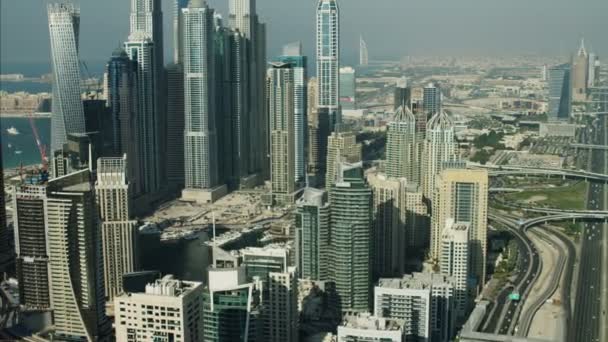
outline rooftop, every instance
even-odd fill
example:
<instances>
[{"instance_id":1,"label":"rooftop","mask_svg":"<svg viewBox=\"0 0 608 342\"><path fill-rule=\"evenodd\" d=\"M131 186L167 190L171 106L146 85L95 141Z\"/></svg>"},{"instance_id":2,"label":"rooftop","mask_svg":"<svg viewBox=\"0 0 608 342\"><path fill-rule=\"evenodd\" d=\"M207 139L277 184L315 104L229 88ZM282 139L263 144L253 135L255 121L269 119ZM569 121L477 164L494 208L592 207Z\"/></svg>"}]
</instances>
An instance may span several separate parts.
<instances>
[{"instance_id":1,"label":"rooftop","mask_svg":"<svg viewBox=\"0 0 608 342\"><path fill-rule=\"evenodd\" d=\"M198 286L202 286L202 283L198 282L185 281L174 279L172 275L168 275L160 279L157 280L153 283L146 285L145 294L148 295L152 295L170 297L181 297L187 294Z\"/></svg>"},{"instance_id":2,"label":"rooftop","mask_svg":"<svg viewBox=\"0 0 608 342\"><path fill-rule=\"evenodd\" d=\"M451 277L436 273L414 273L405 275L401 278L381 278L378 282L378 287L397 289L428 289L434 286L445 285L451 284Z\"/></svg>"},{"instance_id":3,"label":"rooftop","mask_svg":"<svg viewBox=\"0 0 608 342\"><path fill-rule=\"evenodd\" d=\"M384 318L373 316L369 313L361 313L349 312L345 314L343 321L342 326L355 329L369 330L386 331L397 331L402 329L402 325L399 321L391 319Z\"/></svg>"}]
</instances>

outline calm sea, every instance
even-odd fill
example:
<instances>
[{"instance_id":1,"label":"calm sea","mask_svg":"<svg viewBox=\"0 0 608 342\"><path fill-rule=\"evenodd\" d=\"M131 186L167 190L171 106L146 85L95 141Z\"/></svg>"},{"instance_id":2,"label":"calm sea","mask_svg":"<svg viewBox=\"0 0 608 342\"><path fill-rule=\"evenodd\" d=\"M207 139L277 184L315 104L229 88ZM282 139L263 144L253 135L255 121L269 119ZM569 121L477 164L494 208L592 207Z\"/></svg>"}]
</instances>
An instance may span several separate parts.
<instances>
[{"instance_id":1,"label":"calm sea","mask_svg":"<svg viewBox=\"0 0 608 342\"><path fill-rule=\"evenodd\" d=\"M12 168L19 167L22 162L25 165L41 164L41 158L31 126L28 118L0 118L0 133L2 148L3 167L8 168ZM50 118L40 118L33 120L39 134L42 144L47 147L47 156L50 143ZM19 133L15 135L11 134L7 130L14 127Z\"/></svg>"}]
</instances>

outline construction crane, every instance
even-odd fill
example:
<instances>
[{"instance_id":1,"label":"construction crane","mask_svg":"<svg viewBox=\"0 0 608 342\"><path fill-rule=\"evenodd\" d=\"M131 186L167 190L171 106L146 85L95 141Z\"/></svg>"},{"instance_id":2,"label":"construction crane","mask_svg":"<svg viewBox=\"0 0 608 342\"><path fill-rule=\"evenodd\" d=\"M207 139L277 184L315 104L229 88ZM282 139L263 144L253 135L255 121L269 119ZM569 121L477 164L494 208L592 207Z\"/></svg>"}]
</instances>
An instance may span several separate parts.
<instances>
[{"instance_id":1,"label":"construction crane","mask_svg":"<svg viewBox=\"0 0 608 342\"><path fill-rule=\"evenodd\" d=\"M43 170L46 171L48 167L48 159L46 151L46 146L42 144L36 125L35 125L33 113L29 112L29 120L32 131L34 135L39 152L41 157L42 167Z\"/></svg>"}]
</instances>

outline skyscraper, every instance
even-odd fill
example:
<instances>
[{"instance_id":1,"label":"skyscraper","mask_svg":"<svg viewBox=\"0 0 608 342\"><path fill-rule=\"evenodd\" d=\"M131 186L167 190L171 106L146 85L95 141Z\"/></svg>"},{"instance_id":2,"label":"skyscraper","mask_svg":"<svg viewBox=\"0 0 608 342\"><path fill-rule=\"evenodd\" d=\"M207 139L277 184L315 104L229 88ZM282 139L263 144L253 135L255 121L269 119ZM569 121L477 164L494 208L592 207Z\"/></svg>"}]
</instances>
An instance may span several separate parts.
<instances>
[{"instance_id":1,"label":"skyscraper","mask_svg":"<svg viewBox=\"0 0 608 342\"><path fill-rule=\"evenodd\" d=\"M589 59L588 84L588 88L594 87L599 84L600 78L600 61L599 56L592 52L593 53L589 53Z\"/></svg>"},{"instance_id":2,"label":"skyscraper","mask_svg":"<svg viewBox=\"0 0 608 342\"><path fill-rule=\"evenodd\" d=\"M373 238L374 278L396 276L403 274L406 254L405 228L407 215L406 198L405 194L408 181L404 178L389 178L383 174L370 174L366 177L373 194L372 212Z\"/></svg>"},{"instance_id":3,"label":"skyscraper","mask_svg":"<svg viewBox=\"0 0 608 342\"><path fill-rule=\"evenodd\" d=\"M407 106L400 106L397 110L393 119L388 125L387 132L386 159L387 157L386 168L386 172L389 177L399 178L403 177L412 182L419 182L417 168L421 167L416 152L416 133L415 129L416 119L415 117Z\"/></svg>"},{"instance_id":4,"label":"skyscraper","mask_svg":"<svg viewBox=\"0 0 608 342\"><path fill-rule=\"evenodd\" d=\"M440 272L445 275L453 278L455 291L455 304L456 314L459 319L464 319L467 312L468 301L469 257L469 223L457 223L452 219L447 219L442 233L442 243L440 255Z\"/></svg>"},{"instance_id":5,"label":"skyscraper","mask_svg":"<svg viewBox=\"0 0 608 342\"><path fill-rule=\"evenodd\" d=\"M294 152L295 138L294 107L294 71L290 64L280 63L272 63L268 71L268 110L270 126L271 166L271 188L274 201L281 204L293 203L295 199L295 156Z\"/></svg>"},{"instance_id":6,"label":"skyscraper","mask_svg":"<svg viewBox=\"0 0 608 342\"><path fill-rule=\"evenodd\" d=\"M394 110L397 111L399 107L404 106L409 107L407 108L412 109L412 88L407 86L407 79L403 76L400 81L396 85L393 97Z\"/></svg>"},{"instance_id":7,"label":"skyscraper","mask_svg":"<svg viewBox=\"0 0 608 342\"><path fill-rule=\"evenodd\" d=\"M296 248L296 265L300 278L315 280L328 280L329 246L329 228L330 210L326 192L312 188L306 188L303 193L301 198L296 202L297 210L296 208L295 222L296 236L295 240Z\"/></svg>"},{"instance_id":8,"label":"skyscraper","mask_svg":"<svg viewBox=\"0 0 608 342\"><path fill-rule=\"evenodd\" d=\"M265 82L266 76L266 31L265 24L259 22L257 13L255 0L229 0L229 21L231 29L242 32L246 46L241 57L247 63L243 71L245 86L245 99L248 106L248 117L240 123L248 125L239 128L248 132L249 136L243 147L241 158L241 168L246 167L246 177L255 177L254 181L246 181L247 185L254 185L269 177L269 145L268 118L265 106L266 90Z\"/></svg>"},{"instance_id":9,"label":"skyscraper","mask_svg":"<svg viewBox=\"0 0 608 342\"><path fill-rule=\"evenodd\" d=\"M589 56L585 48L584 39L582 39L579 49L576 55L573 56L571 66L571 86L572 100L575 102L585 101L587 97L587 91L589 71Z\"/></svg>"},{"instance_id":10,"label":"skyscraper","mask_svg":"<svg viewBox=\"0 0 608 342\"><path fill-rule=\"evenodd\" d=\"M183 35L181 31L181 19L182 9L188 7L188 0L174 0L173 7L173 63L177 64L181 63L182 41ZM170 106L167 107L170 109Z\"/></svg>"},{"instance_id":11,"label":"skyscraper","mask_svg":"<svg viewBox=\"0 0 608 342\"><path fill-rule=\"evenodd\" d=\"M121 48L114 51L112 56L106 67L107 77L107 103L111 113L114 151L113 155L118 156L125 154L127 155L127 168L128 178L131 184L131 189L130 196L136 197L142 194L141 183L142 172L139 154L140 125L138 107L138 78L137 73L138 67L136 62L130 60L125 50Z\"/></svg>"},{"instance_id":12,"label":"skyscraper","mask_svg":"<svg viewBox=\"0 0 608 342\"><path fill-rule=\"evenodd\" d=\"M25 308L31 310L50 310L49 283L49 276L48 272L49 256L47 249L47 241L45 216L47 216L47 195L46 186L42 184L21 184L13 187L13 197L15 241L17 279L19 283L19 292L20 304Z\"/></svg>"},{"instance_id":13,"label":"skyscraper","mask_svg":"<svg viewBox=\"0 0 608 342\"><path fill-rule=\"evenodd\" d=\"M268 338L264 341L275 342L299 342L299 336L298 294L298 276L295 267L290 267L284 272L270 272L268 284L269 290L267 314L266 313L267 320L270 324Z\"/></svg>"},{"instance_id":14,"label":"skyscraper","mask_svg":"<svg viewBox=\"0 0 608 342\"><path fill-rule=\"evenodd\" d=\"M342 310L368 311L370 307L372 256L371 252L372 244L372 192L364 178L362 164L341 164L338 180L332 186L330 192L330 248L331 252L330 261L330 280L335 283L338 300L338 308Z\"/></svg>"},{"instance_id":15,"label":"skyscraper","mask_svg":"<svg viewBox=\"0 0 608 342\"><path fill-rule=\"evenodd\" d=\"M356 74L355 70L351 67L344 67L339 69L340 97L340 107L343 109L352 110L357 109L356 94Z\"/></svg>"},{"instance_id":16,"label":"skyscraper","mask_svg":"<svg viewBox=\"0 0 608 342\"><path fill-rule=\"evenodd\" d=\"M129 193L129 184L127 178L127 159L126 155L121 158L100 158L97 162L97 181L95 187L101 222L102 249L104 272L105 294L106 300L112 302L115 296L123 292L123 286L122 279L123 275L135 271L137 266L137 252L136 247L137 237L136 222L131 218L130 211L131 207Z\"/></svg>"},{"instance_id":17,"label":"skyscraper","mask_svg":"<svg viewBox=\"0 0 608 342\"><path fill-rule=\"evenodd\" d=\"M316 17L316 34L317 46L316 50L318 91L318 108L320 116L324 115L328 117L330 131L322 134L328 135L334 129L335 125L341 123L339 100L340 89L339 80L340 50L340 34L339 9L337 0L319 0L318 3Z\"/></svg>"},{"instance_id":18,"label":"skyscraper","mask_svg":"<svg viewBox=\"0 0 608 342\"><path fill-rule=\"evenodd\" d=\"M203 312L202 308L203 290L203 284L199 282L185 281L175 279L170 275L157 280L153 283L147 284L143 293L127 293L115 298L116 326L116 337L118 341L133 342L142 340L155 341L175 341L190 342L203 341ZM147 308L139 311L138 308Z\"/></svg>"},{"instance_id":19,"label":"skyscraper","mask_svg":"<svg viewBox=\"0 0 608 342\"><path fill-rule=\"evenodd\" d=\"M325 184L326 189L330 189L339 174L339 170L341 163L345 162L350 163L362 162L362 148L361 144L356 142L356 136L354 132L334 132L328 137L327 152L327 159L326 164L327 166Z\"/></svg>"},{"instance_id":20,"label":"skyscraper","mask_svg":"<svg viewBox=\"0 0 608 342\"><path fill-rule=\"evenodd\" d=\"M433 211L431 230L431 256L441 264L442 233L447 219L452 219L456 222L469 225L468 235L469 243L469 267L470 279L469 284L476 284L472 288L481 288L485 282L487 246L488 184L488 170L447 169L442 171L437 178L433 200Z\"/></svg>"},{"instance_id":21,"label":"skyscraper","mask_svg":"<svg viewBox=\"0 0 608 342\"><path fill-rule=\"evenodd\" d=\"M66 142L68 134L75 133L81 134L86 132L84 112L81 96L81 88L80 69L78 53L79 43L80 11L72 4L66 3L48 4L48 14L53 74L53 98L52 103L53 109L51 133L51 152L61 149Z\"/></svg>"},{"instance_id":22,"label":"skyscraper","mask_svg":"<svg viewBox=\"0 0 608 342\"><path fill-rule=\"evenodd\" d=\"M191 0L189 6L182 10L183 49L185 126L184 136L185 164L185 187L182 197L203 202L214 202L226 190L219 187L217 131L216 124L216 108L217 91L215 62L214 21L214 11L201 0Z\"/></svg>"},{"instance_id":23,"label":"skyscraper","mask_svg":"<svg viewBox=\"0 0 608 342\"><path fill-rule=\"evenodd\" d=\"M45 215L48 252L49 293L53 316L54 335L62 339L71 340L75 339L92 341L103 340L111 334L111 325L105 314L104 296L102 246L94 191L89 170L85 169L54 180L48 183L46 205L47 211Z\"/></svg>"},{"instance_id":24,"label":"skyscraper","mask_svg":"<svg viewBox=\"0 0 608 342\"><path fill-rule=\"evenodd\" d=\"M185 185L184 135L185 124L184 93L184 76L182 64L172 64L166 67L167 93L167 125L166 125L168 149L166 159L167 179L170 191L179 194Z\"/></svg>"},{"instance_id":25,"label":"skyscraper","mask_svg":"<svg viewBox=\"0 0 608 342\"><path fill-rule=\"evenodd\" d=\"M441 90L438 84L433 83L429 83L425 88L424 86L423 95L423 110L429 117L433 116L441 111L441 104L442 98Z\"/></svg>"},{"instance_id":26,"label":"skyscraper","mask_svg":"<svg viewBox=\"0 0 608 342\"><path fill-rule=\"evenodd\" d=\"M295 175L297 183L304 183L306 175L307 166L308 138L308 94L307 89L308 85L307 62L307 57L302 55L302 49L300 41L286 45L284 48L283 55L277 58L277 61L291 64L294 74L294 115L295 137L294 151L295 161Z\"/></svg>"},{"instance_id":27,"label":"skyscraper","mask_svg":"<svg viewBox=\"0 0 608 342\"><path fill-rule=\"evenodd\" d=\"M548 72L549 83L548 85L549 89L548 110L548 119L552 121L559 120L569 120L571 109L572 95L570 83L571 77L571 68L569 64L562 64L562 65L551 67Z\"/></svg>"},{"instance_id":28,"label":"skyscraper","mask_svg":"<svg viewBox=\"0 0 608 342\"><path fill-rule=\"evenodd\" d=\"M360 36L360 39L359 44L360 42L359 51L359 65L362 66L368 66L369 62L369 53L368 49L367 44L363 38L363 36Z\"/></svg>"},{"instance_id":29,"label":"skyscraper","mask_svg":"<svg viewBox=\"0 0 608 342\"><path fill-rule=\"evenodd\" d=\"M138 74L138 102L140 133L139 145L140 165L142 176L142 190L145 194L152 195L157 194L163 185L161 181L165 175L165 163L164 159L166 142L165 132L166 118L166 103L164 81L164 53L163 30L162 9L160 0L131 0L130 33L128 40L125 44L125 49L131 60L137 62Z\"/></svg>"},{"instance_id":30,"label":"skyscraper","mask_svg":"<svg viewBox=\"0 0 608 342\"><path fill-rule=\"evenodd\" d=\"M327 145L329 132L329 120L327 116L320 113L318 107L318 82L316 78L311 78L308 83L308 144L309 148L308 165L307 170L310 186L320 186L323 184L325 175L325 166L327 155Z\"/></svg>"},{"instance_id":31,"label":"skyscraper","mask_svg":"<svg viewBox=\"0 0 608 342\"><path fill-rule=\"evenodd\" d=\"M5 195L4 190L4 179L2 159L2 152L0 148L0 216L0 272L3 272L4 264L13 258L13 252L12 247L10 243L11 236L9 235L6 217Z\"/></svg>"},{"instance_id":32,"label":"skyscraper","mask_svg":"<svg viewBox=\"0 0 608 342\"><path fill-rule=\"evenodd\" d=\"M457 145L455 140L454 123L447 113L442 111L435 114L429 121L427 125L423 157L422 173L423 193L427 199L432 199L435 186L435 180L436 176L442 169L444 163L455 159L457 155Z\"/></svg>"}]
</instances>

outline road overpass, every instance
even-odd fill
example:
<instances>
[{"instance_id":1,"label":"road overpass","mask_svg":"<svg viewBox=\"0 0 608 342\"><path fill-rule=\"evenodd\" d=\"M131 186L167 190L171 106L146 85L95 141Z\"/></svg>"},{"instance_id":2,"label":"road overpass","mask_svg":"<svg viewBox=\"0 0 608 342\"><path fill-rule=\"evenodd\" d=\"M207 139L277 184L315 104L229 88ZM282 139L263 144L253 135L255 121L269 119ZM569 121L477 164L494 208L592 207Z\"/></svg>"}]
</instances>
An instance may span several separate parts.
<instances>
[{"instance_id":1,"label":"road overpass","mask_svg":"<svg viewBox=\"0 0 608 342\"><path fill-rule=\"evenodd\" d=\"M580 179L598 181L608 183L608 175L606 174L597 173L580 170L557 169L553 168L538 168L521 166L487 165L483 165L476 163L468 163L468 166L475 168L489 169L489 175L494 177L501 176L519 175L526 176L544 176L548 177L552 176L556 177Z\"/></svg>"}]
</instances>

